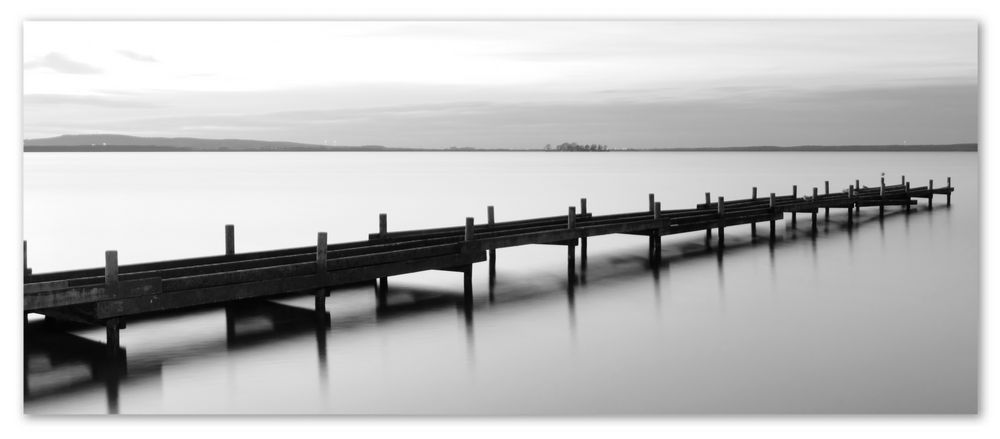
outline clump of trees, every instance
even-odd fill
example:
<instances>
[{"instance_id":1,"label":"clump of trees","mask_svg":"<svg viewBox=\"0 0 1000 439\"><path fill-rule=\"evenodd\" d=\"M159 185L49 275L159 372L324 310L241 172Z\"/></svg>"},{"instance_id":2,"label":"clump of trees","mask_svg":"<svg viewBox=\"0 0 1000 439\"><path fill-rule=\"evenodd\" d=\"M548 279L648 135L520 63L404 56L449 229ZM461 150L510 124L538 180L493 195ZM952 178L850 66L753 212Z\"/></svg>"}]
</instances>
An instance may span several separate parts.
<instances>
[{"instance_id":1,"label":"clump of trees","mask_svg":"<svg viewBox=\"0 0 1000 439\"><path fill-rule=\"evenodd\" d=\"M554 148L550 143L545 146L545 151L551 151L553 150L558 151L607 151L607 145L591 144L581 145L574 142L569 143L564 143L557 145Z\"/></svg>"}]
</instances>

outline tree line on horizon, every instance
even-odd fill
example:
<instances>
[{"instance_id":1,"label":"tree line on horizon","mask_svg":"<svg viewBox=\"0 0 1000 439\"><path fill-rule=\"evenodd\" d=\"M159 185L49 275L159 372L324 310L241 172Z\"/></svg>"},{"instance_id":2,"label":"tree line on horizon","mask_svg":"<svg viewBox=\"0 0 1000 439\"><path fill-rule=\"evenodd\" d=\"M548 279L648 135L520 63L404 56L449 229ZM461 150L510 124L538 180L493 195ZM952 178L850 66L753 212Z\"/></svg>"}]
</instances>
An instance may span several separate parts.
<instances>
[{"instance_id":1,"label":"tree line on horizon","mask_svg":"<svg viewBox=\"0 0 1000 439\"><path fill-rule=\"evenodd\" d=\"M569 143L565 142L554 147L550 144L546 144L545 149L547 151L607 151L607 145L593 144L580 145L574 142Z\"/></svg>"}]
</instances>

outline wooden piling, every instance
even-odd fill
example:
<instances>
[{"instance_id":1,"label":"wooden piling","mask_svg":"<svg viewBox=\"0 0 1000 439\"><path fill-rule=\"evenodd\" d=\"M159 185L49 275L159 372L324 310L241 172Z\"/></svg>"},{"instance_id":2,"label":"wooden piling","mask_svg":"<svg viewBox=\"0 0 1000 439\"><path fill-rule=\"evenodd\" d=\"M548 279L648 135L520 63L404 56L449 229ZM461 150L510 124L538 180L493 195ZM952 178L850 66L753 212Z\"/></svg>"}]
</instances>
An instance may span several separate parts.
<instances>
[{"instance_id":1,"label":"wooden piling","mask_svg":"<svg viewBox=\"0 0 1000 439\"><path fill-rule=\"evenodd\" d=\"M570 285L574 285L576 280L575 269L575 251L576 241L574 240L567 245L567 269L568 281ZM575 222L576 210L575 206L569 206L567 218L567 228L571 230L576 228Z\"/></svg>"},{"instance_id":2,"label":"wooden piling","mask_svg":"<svg viewBox=\"0 0 1000 439\"><path fill-rule=\"evenodd\" d=\"M853 211L854 210L850 205L847 210L848 229L851 229L853 225L853 220L854 216ZM853 203L854 196L855 186L850 184L848 191L848 197Z\"/></svg>"},{"instance_id":3,"label":"wooden piling","mask_svg":"<svg viewBox=\"0 0 1000 439\"><path fill-rule=\"evenodd\" d=\"M27 254L27 241L23 239L23 266L22 264L23 272L23 281L25 284L30 282L30 271L28 267Z\"/></svg>"},{"instance_id":4,"label":"wooden piling","mask_svg":"<svg viewBox=\"0 0 1000 439\"><path fill-rule=\"evenodd\" d=\"M830 190L829 181L825 181L824 184L825 190L824 194L829 196ZM829 222L829 218L830 208L826 206L825 210L824 219L825 222Z\"/></svg>"},{"instance_id":5,"label":"wooden piling","mask_svg":"<svg viewBox=\"0 0 1000 439\"><path fill-rule=\"evenodd\" d=\"M325 299L327 295L328 288L326 287L327 277L327 249L328 241L326 232L318 232L317 237L316 266L316 270L318 287L315 293L315 312L320 313L325 312Z\"/></svg>"},{"instance_id":6,"label":"wooden piling","mask_svg":"<svg viewBox=\"0 0 1000 439\"><path fill-rule=\"evenodd\" d=\"M376 289L377 308L382 309L387 306L388 284L387 277L380 277L376 285L377 291ZM387 237L387 213L379 213L379 237L383 239Z\"/></svg>"},{"instance_id":7,"label":"wooden piling","mask_svg":"<svg viewBox=\"0 0 1000 439\"><path fill-rule=\"evenodd\" d=\"M470 308L472 304L473 296L472 271L473 267L470 263L469 265L465 266L463 270L463 297L464 303L467 308Z\"/></svg>"},{"instance_id":8,"label":"wooden piling","mask_svg":"<svg viewBox=\"0 0 1000 439\"><path fill-rule=\"evenodd\" d=\"M490 249L488 253L489 255L489 261L488 265L489 275L489 283L491 287L495 282L496 274L496 249ZM494 210L494 206L490 205L491 206L487 206L487 222L491 230L495 223Z\"/></svg>"},{"instance_id":9,"label":"wooden piling","mask_svg":"<svg viewBox=\"0 0 1000 439\"><path fill-rule=\"evenodd\" d=\"M588 241L587 237L580 237L580 264L581 272L585 272L587 268ZM585 216L587 213L587 198L580 198L580 204L581 208L580 213ZM656 202L654 208L654 216L659 213L659 202Z\"/></svg>"},{"instance_id":10,"label":"wooden piling","mask_svg":"<svg viewBox=\"0 0 1000 439\"><path fill-rule=\"evenodd\" d=\"M769 206L769 211L772 215L769 221L770 229L769 239L772 244L775 240L775 235L776 231L774 213L775 215L775 193L770 193Z\"/></svg>"},{"instance_id":11,"label":"wooden piling","mask_svg":"<svg viewBox=\"0 0 1000 439\"><path fill-rule=\"evenodd\" d=\"M791 226L794 230L797 226L797 214L794 210L791 213ZM793 198L798 199L797 194L797 185L793 185L792 190L792 194Z\"/></svg>"},{"instance_id":12,"label":"wooden piling","mask_svg":"<svg viewBox=\"0 0 1000 439\"><path fill-rule=\"evenodd\" d=\"M814 187L813 190L813 206L814 208L811 213L812 232L814 236L817 232L817 220L818 208L815 207L818 199L818 188Z\"/></svg>"},{"instance_id":13,"label":"wooden piling","mask_svg":"<svg viewBox=\"0 0 1000 439\"><path fill-rule=\"evenodd\" d=\"M884 219L885 201L885 187L884 178L883 176L881 183L879 195L880 195L879 214L879 218L880 220Z\"/></svg>"},{"instance_id":14,"label":"wooden piling","mask_svg":"<svg viewBox=\"0 0 1000 439\"><path fill-rule=\"evenodd\" d=\"M117 255L117 251L111 250L105 252L105 289L114 297L118 295L119 287L119 268ZM106 329L106 339L107 347L112 350L117 350L120 346L119 331L122 326L120 318L113 318L105 321Z\"/></svg>"},{"instance_id":15,"label":"wooden piling","mask_svg":"<svg viewBox=\"0 0 1000 439\"><path fill-rule=\"evenodd\" d=\"M724 237L725 221L725 212L724 197L720 196L718 199L718 207L717 211L719 216L718 231L718 243L720 252L723 249L725 236Z\"/></svg>"},{"instance_id":16,"label":"wooden piling","mask_svg":"<svg viewBox=\"0 0 1000 439\"><path fill-rule=\"evenodd\" d=\"M658 265L662 255L662 229L658 228L655 233L655 237L651 236L654 240L654 244L652 252L652 256L651 261L654 262ZM654 220L659 220L661 217L660 212L661 208L660 202L656 202L655 205L654 216Z\"/></svg>"},{"instance_id":17,"label":"wooden piling","mask_svg":"<svg viewBox=\"0 0 1000 439\"><path fill-rule=\"evenodd\" d=\"M933 179L930 179L928 187L929 191L928 196L928 209L933 209L932 201L933 195Z\"/></svg>"},{"instance_id":18,"label":"wooden piling","mask_svg":"<svg viewBox=\"0 0 1000 439\"><path fill-rule=\"evenodd\" d=\"M905 209L908 214L911 210L911 206L909 203L910 199L911 201L910 194L910 184L909 182L905 182L905 187L904 191L906 195L907 203Z\"/></svg>"},{"instance_id":19,"label":"wooden piling","mask_svg":"<svg viewBox=\"0 0 1000 439\"><path fill-rule=\"evenodd\" d=\"M952 186L951 185L951 177L947 177L947 187L949 191L946 195L946 205L949 206L951 205L951 192L950 190Z\"/></svg>"},{"instance_id":20,"label":"wooden piling","mask_svg":"<svg viewBox=\"0 0 1000 439\"><path fill-rule=\"evenodd\" d=\"M860 191L861 190L860 181L856 178L854 187L856 191ZM859 217L860 217L860 204L855 203L855 215Z\"/></svg>"},{"instance_id":21,"label":"wooden piling","mask_svg":"<svg viewBox=\"0 0 1000 439\"><path fill-rule=\"evenodd\" d=\"M757 235L757 231L756 222L751 222L751 237L755 239ZM752 200L757 200L757 187L752 187Z\"/></svg>"},{"instance_id":22,"label":"wooden piling","mask_svg":"<svg viewBox=\"0 0 1000 439\"><path fill-rule=\"evenodd\" d=\"M712 237L712 230L709 226L706 230L706 243L709 243ZM706 205L710 204L711 200L711 197L710 192L706 192L705 195L705 203Z\"/></svg>"},{"instance_id":23,"label":"wooden piling","mask_svg":"<svg viewBox=\"0 0 1000 439\"><path fill-rule=\"evenodd\" d=\"M230 224L225 225L225 247L226 255L230 256L235 254L234 229L234 225Z\"/></svg>"}]
</instances>

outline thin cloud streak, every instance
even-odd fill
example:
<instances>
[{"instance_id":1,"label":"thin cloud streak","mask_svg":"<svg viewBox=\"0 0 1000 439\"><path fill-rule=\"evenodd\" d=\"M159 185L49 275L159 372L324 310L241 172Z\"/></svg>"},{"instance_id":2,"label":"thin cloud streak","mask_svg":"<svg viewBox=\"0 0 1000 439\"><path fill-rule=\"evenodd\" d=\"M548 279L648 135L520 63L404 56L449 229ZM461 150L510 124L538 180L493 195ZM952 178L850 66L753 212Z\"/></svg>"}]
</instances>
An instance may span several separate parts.
<instances>
[{"instance_id":1,"label":"thin cloud streak","mask_svg":"<svg viewBox=\"0 0 1000 439\"><path fill-rule=\"evenodd\" d=\"M135 52L127 50L118 50L119 54L125 57L135 61L146 62L157 62L157 59L151 56L142 54Z\"/></svg>"},{"instance_id":2,"label":"thin cloud streak","mask_svg":"<svg viewBox=\"0 0 1000 439\"><path fill-rule=\"evenodd\" d=\"M47 68L60 73L73 74L97 74L103 71L98 68L85 63L73 60L63 54L55 52L51 52L42 57L29 62L24 63L24 69L28 69Z\"/></svg>"}]
</instances>

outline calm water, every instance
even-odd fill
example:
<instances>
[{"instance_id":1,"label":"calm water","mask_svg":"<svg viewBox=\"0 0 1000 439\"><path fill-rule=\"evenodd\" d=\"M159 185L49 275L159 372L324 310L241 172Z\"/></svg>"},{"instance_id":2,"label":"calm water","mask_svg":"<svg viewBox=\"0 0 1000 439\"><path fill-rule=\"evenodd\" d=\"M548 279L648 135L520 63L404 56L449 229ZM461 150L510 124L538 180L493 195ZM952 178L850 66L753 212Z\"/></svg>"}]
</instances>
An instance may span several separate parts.
<instances>
[{"instance_id":1,"label":"calm water","mask_svg":"<svg viewBox=\"0 0 1000 439\"><path fill-rule=\"evenodd\" d=\"M829 180L838 192L856 179L875 187L882 172L892 185L904 174L919 187L932 177L940 187L949 175L957 189L950 209L939 195L931 212L924 201L909 216L892 207L881 223L876 208L867 208L853 233L846 232L844 212L835 210L812 239L808 215L800 215L797 231L779 222L777 244L770 249L766 239L750 242L749 226L726 228L727 250L722 260L707 250L701 232L664 238L664 265L653 270L647 265L645 237L613 236L592 238L586 283L567 294L564 247L538 246L499 250L495 301L488 301L485 263L475 267L476 306L471 316L455 305L462 289L460 273L432 272L390 278L390 312L376 315L371 288L336 291L328 300L330 328L315 323L311 296L239 309L229 315L236 332L227 338L227 314L220 308L130 322L121 335L128 371L114 383L103 356L104 329L83 329L62 340L28 339L26 412L33 413L577 414L708 414L973 413L978 410L979 342L979 225L978 155L971 153L160 153L24 154L24 233L29 245L29 266L36 272L102 266L104 250L117 249L122 263L223 253L223 224L235 223L237 252L314 244L317 231L328 231L331 242L363 239L378 228L378 213L387 212L390 230L462 224L468 215L484 222L487 204L495 205L497 220L563 214L583 196L596 214L644 210L650 192L667 208L689 207L703 200L705 191L731 199L749 197L752 185L762 194L789 194L794 183L803 194Z\"/></svg>"}]
</instances>

